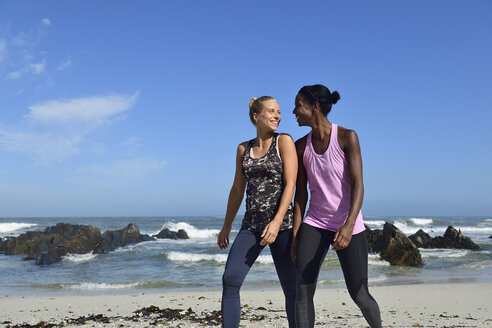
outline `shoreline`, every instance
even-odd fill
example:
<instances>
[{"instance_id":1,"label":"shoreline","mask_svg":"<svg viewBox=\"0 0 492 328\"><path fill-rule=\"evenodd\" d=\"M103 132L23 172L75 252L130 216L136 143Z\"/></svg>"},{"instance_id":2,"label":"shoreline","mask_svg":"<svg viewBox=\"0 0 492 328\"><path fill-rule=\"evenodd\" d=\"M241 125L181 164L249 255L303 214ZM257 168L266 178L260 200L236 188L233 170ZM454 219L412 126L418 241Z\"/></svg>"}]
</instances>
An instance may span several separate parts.
<instances>
[{"instance_id":1,"label":"shoreline","mask_svg":"<svg viewBox=\"0 0 492 328\"><path fill-rule=\"evenodd\" d=\"M121 294L45 296L0 296L0 326L5 327L24 324L34 325L41 322L81 327L148 327L151 322L174 327L200 327L204 325L216 325L220 323L217 315L220 310L221 290L170 290ZM393 286L371 286L370 292L378 302L381 309L382 320L385 327L469 327L492 327L492 306L490 302L490 294L492 283L459 283L397 285ZM244 288L240 295L243 313L241 323L242 327L287 327L287 321L284 309L284 298L280 289L269 288L256 290ZM350 298L345 288L318 288L315 296L316 312L316 326L345 327L366 327L367 325L359 310ZM194 315L178 320L156 319L155 315L137 314L133 312L152 306L162 309L179 309L183 313L190 308ZM74 319L93 315L92 320L70 323L67 319ZM195 323L190 317L197 319Z\"/></svg>"}]
</instances>

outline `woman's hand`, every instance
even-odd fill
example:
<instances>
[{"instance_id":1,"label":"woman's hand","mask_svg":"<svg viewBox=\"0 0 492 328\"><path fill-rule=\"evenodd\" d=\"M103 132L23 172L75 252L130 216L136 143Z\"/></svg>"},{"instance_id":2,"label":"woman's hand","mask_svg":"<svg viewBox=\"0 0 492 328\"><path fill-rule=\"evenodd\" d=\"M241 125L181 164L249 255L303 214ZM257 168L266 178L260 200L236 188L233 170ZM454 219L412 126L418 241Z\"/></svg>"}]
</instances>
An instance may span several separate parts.
<instances>
[{"instance_id":1,"label":"woman's hand","mask_svg":"<svg viewBox=\"0 0 492 328\"><path fill-rule=\"evenodd\" d=\"M272 243L276 240L280 226L281 222L277 222L276 220L272 220L265 228L261 236L263 238L260 243L261 247Z\"/></svg>"},{"instance_id":2,"label":"woman's hand","mask_svg":"<svg viewBox=\"0 0 492 328\"><path fill-rule=\"evenodd\" d=\"M347 247L349 244L351 240L353 232L354 226L350 224L345 223L336 233L334 239L334 241L332 247L333 250L341 250Z\"/></svg>"},{"instance_id":3,"label":"woman's hand","mask_svg":"<svg viewBox=\"0 0 492 328\"><path fill-rule=\"evenodd\" d=\"M231 230L231 226L223 226L223 227L219 234L217 239L217 243L220 249L225 249L228 247L229 243L229 235Z\"/></svg>"}]
</instances>

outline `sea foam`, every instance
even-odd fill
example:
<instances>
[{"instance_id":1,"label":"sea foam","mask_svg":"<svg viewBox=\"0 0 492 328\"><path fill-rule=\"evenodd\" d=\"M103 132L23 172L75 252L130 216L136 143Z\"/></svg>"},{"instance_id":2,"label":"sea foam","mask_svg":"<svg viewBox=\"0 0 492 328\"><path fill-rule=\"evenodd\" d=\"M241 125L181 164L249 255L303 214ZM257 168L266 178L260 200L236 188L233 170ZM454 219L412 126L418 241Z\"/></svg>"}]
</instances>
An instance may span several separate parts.
<instances>
[{"instance_id":1,"label":"sea foam","mask_svg":"<svg viewBox=\"0 0 492 328\"><path fill-rule=\"evenodd\" d=\"M459 258L464 257L468 255L470 251L469 250L453 249L424 249L420 248L419 250L423 258Z\"/></svg>"},{"instance_id":2,"label":"sea foam","mask_svg":"<svg viewBox=\"0 0 492 328\"><path fill-rule=\"evenodd\" d=\"M430 225L434 222L433 221L432 219L422 218L411 218L407 220L409 221L416 225Z\"/></svg>"},{"instance_id":3,"label":"sea foam","mask_svg":"<svg viewBox=\"0 0 492 328\"><path fill-rule=\"evenodd\" d=\"M84 283L73 285L62 285L63 288L68 289L94 290L107 289L118 289L133 288L138 287L139 283L115 284L105 283L90 283L86 282Z\"/></svg>"},{"instance_id":4,"label":"sea foam","mask_svg":"<svg viewBox=\"0 0 492 328\"><path fill-rule=\"evenodd\" d=\"M212 261L220 263L225 263L227 260L227 254L200 254L180 252L170 252L166 255L169 261L175 261L191 262L208 261ZM255 262L263 264L268 264L273 263L272 257L268 255L260 255Z\"/></svg>"},{"instance_id":5,"label":"sea foam","mask_svg":"<svg viewBox=\"0 0 492 328\"><path fill-rule=\"evenodd\" d=\"M18 230L30 228L36 226L37 226L37 224L23 223L19 223L14 222L10 223L0 223L0 233L6 233L13 232Z\"/></svg>"},{"instance_id":6,"label":"sea foam","mask_svg":"<svg viewBox=\"0 0 492 328\"><path fill-rule=\"evenodd\" d=\"M87 253L85 254L67 254L64 258L63 256L63 260L77 263L82 262L90 261L91 260L98 256L97 254Z\"/></svg>"},{"instance_id":7,"label":"sea foam","mask_svg":"<svg viewBox=\"0 0 492 328\"><path fill-rule=\"evenodd\" d=\"M185 230L188 235L191 239L204 239L214 237L221 231L217 229L198 229L194 226L188 223L184 222L168 222L163 225L161 229L167 228L173 231L177 231L181 229Z\"/></svg>"}]
</instances>

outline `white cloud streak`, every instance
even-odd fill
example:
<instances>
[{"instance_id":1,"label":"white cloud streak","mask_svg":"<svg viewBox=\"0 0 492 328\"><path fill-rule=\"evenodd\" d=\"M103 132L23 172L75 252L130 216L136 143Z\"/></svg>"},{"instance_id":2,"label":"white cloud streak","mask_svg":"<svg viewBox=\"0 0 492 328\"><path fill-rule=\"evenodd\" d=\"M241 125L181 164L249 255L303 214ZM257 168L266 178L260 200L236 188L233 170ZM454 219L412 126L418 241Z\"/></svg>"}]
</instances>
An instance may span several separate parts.
<instances>
[{"instance_id":1,"label":"white cloud streak","mask_svg":"<svg viewBox=\"0 0 492 328\"><path fill-rule=\"evenodd\" d=\"M44 18L41 20L41 24L46 26L50 26L51 24L51 23L50 19L46 18Z\"/></svg>"},{"instance_id":2,"label":"white cloud streak","mask_svg":"<svg viewBox=\"0 0 492 328\"><path fill-rule=\"evenodd\" d=\"M10 72L6 75L5 79L8 80L15 80L19 78L23 73L24 71L22 70L17 71Z\"/></svg>"},{"instance_id":3,"label":"white cloud streak","mask_svg":"<svg viewBox=\"0 0 492 328\"><path fill-rule=\"evenodd\" d=\"M67 60L60 64L57 68L58 71L61 71L71 66L72 63L70 59L67 59Z\"/></svg>"},{"instance_id":4,"label":"white cloud streak","mask_svg":"<svg viewBox=\"0 0 492 328\"><path fill-rule=\"evenodd\" d=\"M45 165L55 162L59 162L79 153L79 149L78 145L82 139L78 136L55 136L48 134L21 132L14 132L0 128L0 149L18 153L24 153L34 155L38 164Z\"/></svg>"},{"instance_id":5,"label":"white cloud streak","mask_svg":"<svg viewBox=\"0 0 492 328\"><path fill-rule=\"evenodd\" d=\"M44 72L46 67L46 60L44 59L40 62L31 64L27 67L23 69L17 71L13 71L8 73L5 78L7 80L14 80L18 79L25 73L30 72L34 74L40 74Z\"/></svg>"},{"instance_id":6,"label":"white cloud streak","mask_svg":"<svg viewBox=\"0 0 492 328\"><path fill-rule=\"evenodd\" d=\"M0 150L17 153L27 154L33 156L37 164L48 165L54 162L60 162L80 153L80 148L84 146L84 139L93 129L101 124L117 119L124 112L130 109L136 102L139 92L136 92L133 96L119 95L79 98L63 101L54 100L30 107L30 113L24 116L28 120L17 126L0 126ZM95 151L104 152L104 145L100 143L94 148L95 142L92 147L84 147L89 151ZM117 165L119 171L130 170L131 162L126 164L122 162ZM138 173L145 169L145 163L141 161ZM133 162L133 166L137 166L138 162ZM148 161L147 170L151 167Z\"/></svg>"},{"instance_id":7,"label":"white cloud streak","mask_svg":"<svg viewBox=\"0 0 492 328\"><path fill-rule=\"evenodd\" d=\"M46 67L46 61L44 58L42 61L38 63L34 63L30 65L30 71L34 74L38 74L43 73Z\"/></svg>"},{"instance_id":8,"label":"white cloud streak","mask_svg":"<svg viewBox=\"0 0 492 328\"><path fill-rule=\"evenodd\" d=\"M46 124L85 124L91 126L97 126L108 122L116 116L130 109L136 102L139 92L131 96L123 95L117 95L79 98L61 101L57 100L52 100L45 103L34 105L29 107L30 113L23 117L32 122Z\"/></svg>"}]
</instances>

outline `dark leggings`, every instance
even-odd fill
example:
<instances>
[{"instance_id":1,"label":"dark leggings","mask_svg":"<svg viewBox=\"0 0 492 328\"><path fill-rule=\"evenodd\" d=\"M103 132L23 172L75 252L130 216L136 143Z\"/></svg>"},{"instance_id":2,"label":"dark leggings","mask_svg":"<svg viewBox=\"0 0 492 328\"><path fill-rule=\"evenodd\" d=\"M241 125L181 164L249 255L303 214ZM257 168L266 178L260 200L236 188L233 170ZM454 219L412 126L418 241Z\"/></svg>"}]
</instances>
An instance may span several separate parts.
<instances>
[{"instance_id":1,"label":"dark leggings","mask_svg":"<svg viewBox=\"0 0 492 328\"><path fill-rule=\"evenodd\" d=\"M240 320L240 298L239 291L244 280L251 267L265 246L260 246L261 234L244 229L241 229L235 239L230 250L222 279L223 284L222 303L221 309L222 313L222 323L224 328L238 327ZM270 244L270 249L276 269L285 297L285 305L290 328L295 328L294 310L296 295L296 279L295 266L291 259L290 252L292 241L292 229L288 229L279 232L277 237L274 243Z\"/></svg>"},{"instance_id":2,"label":"dark leggings","mask_svg":"<svg viewBox=\"0 0 492 328\"><path fill-rule=\"evenodd\" d=\"M324 259L327 252L334 239L335 232L319 228L313 227L307 224L303 223L300 228L298 236L298 243L296 251L296 260L295 264L298 275L297 296L295 308L296 308L296 320L297 328L312 327L314 326L315 315L313 299L316 287L319 272ZM351 297L360 309L371 328L377 328L382 327L379 307L377 303L370 294L368 288L368 248L366 232L364 231L353 236L349 244L345 249L337 251L338 258L342 268L347 288Z\"/></svg>"}]
</instances>

